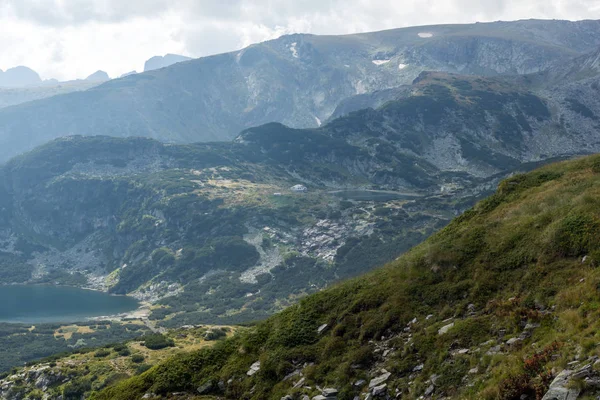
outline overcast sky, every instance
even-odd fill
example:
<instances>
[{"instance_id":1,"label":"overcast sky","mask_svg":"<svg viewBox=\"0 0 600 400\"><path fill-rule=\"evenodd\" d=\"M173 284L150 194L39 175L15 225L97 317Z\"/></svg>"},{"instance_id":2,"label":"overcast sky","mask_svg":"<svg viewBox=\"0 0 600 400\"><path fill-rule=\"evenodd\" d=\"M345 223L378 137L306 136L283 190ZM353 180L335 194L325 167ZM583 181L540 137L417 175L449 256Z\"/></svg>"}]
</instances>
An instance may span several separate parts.
<instances>
[{"instance_id":1,"label":"overcast sky","mask_svg":"<svg viewBox=\"0 0 600 400\"><path fill-rule=\"evenodd\" d=\"M416 25L539 18L576 20L583 19L600 19L600 0L0 0L0 70L19 65L26 65L38 71L43 78L71 79L84 77L99 69L107 71L111 78L132 70L142 70L144 61L151 56L175 53L196 57L234 50L256 42L278 37L286 33L302 32L321 34L342 34Z\"/></svg>"}]
</instances>

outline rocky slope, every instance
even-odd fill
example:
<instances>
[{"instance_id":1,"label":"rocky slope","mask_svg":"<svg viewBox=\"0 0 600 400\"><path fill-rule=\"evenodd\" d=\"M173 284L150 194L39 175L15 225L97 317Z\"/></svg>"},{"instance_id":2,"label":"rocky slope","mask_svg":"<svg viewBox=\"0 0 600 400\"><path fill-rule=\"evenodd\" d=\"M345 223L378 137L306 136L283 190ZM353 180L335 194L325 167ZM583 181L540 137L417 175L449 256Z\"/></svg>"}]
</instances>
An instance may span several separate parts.
<instances>
[{"instance_id":1,"label":"rocky slope","mask_svg":"<svg viewBox=\"0 0 600 400\"><path fill-rule=\"evenodd\" d=\"M538 72L550 66L593 50L600 44L600 21L569 22L532 20L506 23L430 26L344 36L293 35L251 46L240 51L179 63L166 68L115 80L83 93L74 93L0 111L0 157L2 161L54 138L72 134L150 137L169 142L190 142L233 139L244 128L275 121L294 127L316 127L330 117L341 100L351 96L400 86L412 82L423 70L435 70L468 74L490 75Z\"/></svg>"},{"instance_id":2,"label":"rocky slope","mask_svg":"<svg viewBox=\"0 0 600 400\"><path fill-rule=\"evenodd\" d=\"M600 234L599 206L600 158L595 156L546 167L525 175L517 175L501 183L496 194L475 206L433 237L384 268L306 298L297 305L212 348L174 357L146 372L93 395L93 399L190 398L271 399L353 399L357 398L510 399L586 399L598 396L599 371L597 337Z\"/></svg>"}]
</instances>

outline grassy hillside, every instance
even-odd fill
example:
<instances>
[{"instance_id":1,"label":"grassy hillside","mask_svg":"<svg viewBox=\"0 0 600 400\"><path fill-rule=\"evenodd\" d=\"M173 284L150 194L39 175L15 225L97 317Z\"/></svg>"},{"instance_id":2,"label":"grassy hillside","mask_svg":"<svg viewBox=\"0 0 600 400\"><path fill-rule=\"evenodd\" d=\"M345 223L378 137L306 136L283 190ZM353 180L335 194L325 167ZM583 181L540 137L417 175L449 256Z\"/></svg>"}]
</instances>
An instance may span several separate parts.
<instances>
[{"instance_id":1,"label":"grassy hillside","mask_svg":"<svg viewBox=\"0 0 600 400\"><path fill-rule=\"evenodd\" d=\"M415 399L426 393L434 397L499 399L540 398L555 375L565 368L576 369L600 354L597 347L600 310L600 270L596 269L600 262L600 155L550 166L505 180L495 194L452 222L449 226L396 261L374 272L304 299L298 304L213 348L175 357L142 374L96 394L93 399L137 399L150 392L165 398L174 392L199 393L234 399L278 399L286 395L297 398L319 394L319 388L337 388L339 399L352 399L361 392L366 393L369 380L387 371L376 390ZM569 390L584 390L591 384L580 374L569 383ZM260 368L255 374L247 374L255 361L260 361ZM584 370L593 377L595 366Z\"/></svg>"}]
</instances>

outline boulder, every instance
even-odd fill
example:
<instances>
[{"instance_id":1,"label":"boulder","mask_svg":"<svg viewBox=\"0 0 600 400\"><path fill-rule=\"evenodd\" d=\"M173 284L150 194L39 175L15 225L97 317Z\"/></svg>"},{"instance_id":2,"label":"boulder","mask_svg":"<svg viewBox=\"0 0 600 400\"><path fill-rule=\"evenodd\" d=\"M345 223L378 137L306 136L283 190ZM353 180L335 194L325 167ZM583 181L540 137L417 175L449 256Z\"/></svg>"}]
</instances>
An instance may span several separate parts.
<instances>
[{"instance_id":1,"label":"boulder","mask_svg":"<svg viewBox=\"0 0 600 400\"><path fill-rule=\"evenodd\" d=\"M553 381L550 386L548 391L541 400L576 400L580 393L580 389L574 388L569 388L569 382L574 371L568 370L563 370Z\"/></svg>"}]
</instances>

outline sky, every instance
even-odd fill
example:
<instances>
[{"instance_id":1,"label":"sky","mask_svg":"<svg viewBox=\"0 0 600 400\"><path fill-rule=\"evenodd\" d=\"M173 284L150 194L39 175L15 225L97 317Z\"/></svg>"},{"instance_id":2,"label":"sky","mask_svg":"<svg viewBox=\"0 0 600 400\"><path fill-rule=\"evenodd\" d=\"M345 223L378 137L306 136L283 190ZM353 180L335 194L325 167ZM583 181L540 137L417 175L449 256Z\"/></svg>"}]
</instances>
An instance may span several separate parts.
<instances>
[{"instance_id":1,"label":"sky","mask_svg":"<svg viewBox=\"0 0 600 400\"><path fill-rule=\"evenodd\" d=\"M155 55L174 53L194 57L200 57L235 50L257 42L276 38L288 33L345 34L427 24L482 22L533 18L578 20L583 19L600 19L600 0L0 0L0 70L23 64L36 70L43 79L55 78L61 80L83 78L100 69L115 77L133 70L141 71L145 60Z\"/></svg>"}]
</instances>

